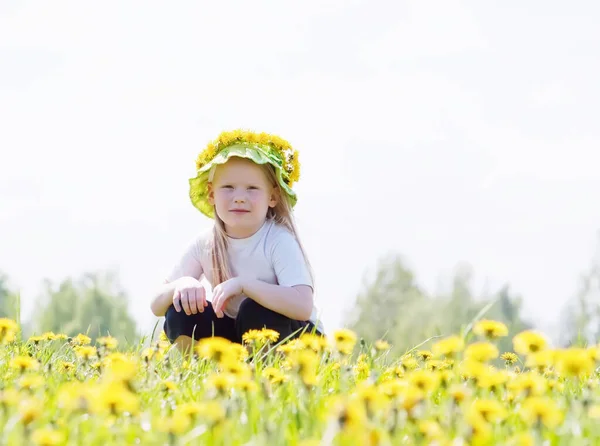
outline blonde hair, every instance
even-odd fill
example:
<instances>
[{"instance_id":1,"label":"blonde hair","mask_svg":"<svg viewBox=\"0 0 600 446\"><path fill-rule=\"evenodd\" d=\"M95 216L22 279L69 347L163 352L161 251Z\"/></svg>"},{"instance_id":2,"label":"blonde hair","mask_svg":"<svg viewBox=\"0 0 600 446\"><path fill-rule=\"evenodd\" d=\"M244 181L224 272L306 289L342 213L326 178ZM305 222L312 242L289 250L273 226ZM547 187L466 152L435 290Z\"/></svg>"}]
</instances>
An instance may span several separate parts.
<instances>
[{"instance_id":1,"label":"blonde hair","mask_svg":"<svg viewBox=\"0 0 600 446\"><path fill-rule=\"evenodd\" d=\"M294 218L293 211L288 195L284 193L278 183L274 169L271 164L261 165L269 183L278 191L278 201L274 208L269 207L266 218L284 226L295 238L298 243L309 271L310 276L314 287L314 276L313 271L304 247L300 240ZM214 211L215 221L211 246L210 245L213 274L213 287L233 277L228 260L227 249L228 251L227 236L224 223L219 217L215 207Z\"/></svg>"}]
</instances>

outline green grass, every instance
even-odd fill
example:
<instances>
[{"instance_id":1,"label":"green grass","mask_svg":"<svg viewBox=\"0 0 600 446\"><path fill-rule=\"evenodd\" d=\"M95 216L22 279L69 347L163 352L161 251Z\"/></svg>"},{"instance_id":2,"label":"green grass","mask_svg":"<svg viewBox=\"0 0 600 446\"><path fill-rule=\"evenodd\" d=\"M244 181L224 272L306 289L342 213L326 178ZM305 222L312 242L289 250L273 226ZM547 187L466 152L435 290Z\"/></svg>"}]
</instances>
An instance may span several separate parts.
<instances>
[{"instance_id":1,"label":"green grass","mask_svg":"<svg viewBox=\"0 0 600 446\"><path fill-rule=\"evenodd\" d=\"M401 357L394 357L385 345L374 346L357 342L354 333L342 331L328 339L304 338L305 342L289 343L283 351L275 345L254 346L245 357L244 349L216 340L198 343L195 356L184 358L165 341L125 348L103 348L101 339L87 346L77 346L77 340L49 335L30 339L11 339L8 329L0 327L0 444L114 445L130 444L153 445L204 445L415 444L463 445L508 444L591 445L600 443L600 413L597 366L600 355L597 347L556 351L546 366L540 366L541 356L521 354L516 364L505 364L496 357L489 360L497 366L477 363L460 349L453 361L435 351L438 340L433 338L432 357L415 347ZM253 333L259 343L268 333Z\"/></svg>"}]
</instances>

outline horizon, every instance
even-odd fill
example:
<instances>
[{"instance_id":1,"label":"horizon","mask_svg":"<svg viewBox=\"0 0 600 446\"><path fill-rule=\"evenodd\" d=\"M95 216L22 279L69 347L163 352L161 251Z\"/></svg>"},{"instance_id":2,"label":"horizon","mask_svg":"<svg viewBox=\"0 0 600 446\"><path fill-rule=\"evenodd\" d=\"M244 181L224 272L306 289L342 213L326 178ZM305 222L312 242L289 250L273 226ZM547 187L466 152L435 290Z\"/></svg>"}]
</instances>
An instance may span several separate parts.
<instances>
[{"instance_id":1,"label":"horizon","mask_svg":"<svg viewBox=\"0 0 600 446\"><path fill-rule=\"evenodd\" d=\"M198 152L224 129L247 128L278 134L299 150L302 169L295 212L300 234L317 275L317 300L327 332L341 325L341 313L352 304L366 275L388 251L403 255L419 283L432 294L462 262L473 266L475 295L507 285L524 300L523 315L552 337L566 302L576 294L580 277L597 254L600 208L597 204L600 130L594 117L600 97L600 5L591 1L568 5L557 1L504 7L463 2L307 2L292 6L260 1L252 3L218 4L146 2L143 10L129 3L82 4L74 1L21 3L15 0L0 4L0 121L4 125L0 137L0 269L21 292L25 318L34 313L42 279L57 281L89 271L117 268L122 285L131 297L130 310L141 328L154 325L149 296L191 237L211 224L191 204L186 192Z\"/></svg>"}]
</instances>

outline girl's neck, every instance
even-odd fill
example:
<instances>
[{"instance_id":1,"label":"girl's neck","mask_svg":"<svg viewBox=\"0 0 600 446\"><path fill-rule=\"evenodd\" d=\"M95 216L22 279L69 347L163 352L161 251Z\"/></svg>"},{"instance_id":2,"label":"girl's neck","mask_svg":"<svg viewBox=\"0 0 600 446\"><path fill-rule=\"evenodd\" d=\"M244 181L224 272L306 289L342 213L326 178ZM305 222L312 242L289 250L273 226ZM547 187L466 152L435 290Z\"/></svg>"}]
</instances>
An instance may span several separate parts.
<instances>
[{"instance_id":1,"label":"girl's neck","mask_svg":"<svg viewBox=\"0 0 600 446\"><path fill-rule=\"evenodd\" d=\"M231 228L225 225L225 231L228 238L233 239L243 239L250 238L262 229L265 224L267 220L265 219L258 227L252 228Z\"/></svg>"}]
</instances>

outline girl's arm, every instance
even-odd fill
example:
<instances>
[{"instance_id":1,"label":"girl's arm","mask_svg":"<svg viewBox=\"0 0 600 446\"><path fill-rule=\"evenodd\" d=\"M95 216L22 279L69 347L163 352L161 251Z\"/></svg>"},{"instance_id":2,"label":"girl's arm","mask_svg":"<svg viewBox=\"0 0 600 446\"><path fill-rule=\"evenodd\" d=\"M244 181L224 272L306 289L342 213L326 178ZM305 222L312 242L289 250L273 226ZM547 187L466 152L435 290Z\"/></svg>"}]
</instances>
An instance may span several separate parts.
<instances>
[{"instance_id":1,"label":"girl's arm","mask_svg":"<svg viewBox=\"0 0 600 446\"><path fill-rule=\"evenodd\" d=\"M175 285L174 281L169 283L166 283L159 287L158 288L152 298L151 306L151 310L155 316L160 317L164 316L170 306L173 302L173 297L175 289Z\"/></svg>"},{"instance_id":2,"label":"girl's arm","mask_svg":"<svg viewBox=\"0 0 600 446\"><path fill-rule=\"evenodd\" d=\"M261 305L271 310L286 316L292 319L304 321L309 320L313 309L313 291L311 287L306 285L285 286L269 284L260 280L247 278L239 278L242 294L252 299Z\"/></svg>"},{"instance_id":3,"label":"girl's arm","mask_svg":"<svg viewBox=\"0 0 600 446\"><path fill-rule=\"evenodd\" d=\"M166 278L164 283L158 287L151 299L151 310L155 316L160 317L164 316L171 305L176 306L175 310L180 311L179 304L174 304L173 299L179 285L183 286L179 291L188 291L193 288L194 293L202 287L199 281L204 272L200 261L199 246L204 238L194 238L186 247L183 253ZM185 277L193 278L190 283L184 283L180 284L178 280ZM187 315L190 309L191 301L185 309ZM203 289L201 299L198 295L198 300L205 299ZM197 312L193 311L194 315Z\"/></svg>"}]
</instances>

